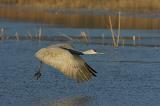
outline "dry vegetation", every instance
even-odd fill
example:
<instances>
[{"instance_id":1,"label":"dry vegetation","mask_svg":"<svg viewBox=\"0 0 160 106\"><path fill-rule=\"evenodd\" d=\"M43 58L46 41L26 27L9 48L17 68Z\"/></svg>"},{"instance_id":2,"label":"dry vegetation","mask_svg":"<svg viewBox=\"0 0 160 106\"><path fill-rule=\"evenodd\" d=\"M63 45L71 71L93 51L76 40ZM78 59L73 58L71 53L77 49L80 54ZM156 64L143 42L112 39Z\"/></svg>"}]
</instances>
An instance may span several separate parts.
<instances>
[{"instance_id":1,"label":"dry vegetation","mask_svg":"<svg viewBox=\"0 0 160 106\"><path fill-rule=\"evenodd\" d=\"M0 3L14 4L21 5L29 5L41 7L46 7L63 8L107 8L117 10L131 10L146 11L150 11L154 10L155 11L160 10L160 0L0 0Z\"/></svg>"},{"instance_id":2,"label":"dry vegetation","mask_svg":"<svg viewBox=\"0 0 160 106\"><path fill-rule=\"evenodd\" d=\"M20 8L16 9L15 7L3 7L5 8L0 8L0 18L7 19L9 19L19 21L29 21L33 22L44 23L53 25L57 25L62 26L60 25L67 27L79 27L98 28L109 28L108 16L102 16L90 15L72 14L67 14L55 13L44 11L40 11L32 9L32 11L29 10L31 9L23 9L23 10ZM158 18L149 18L133 17L121 16L121 28L138 29L160 29L160 19ZM118 28L118 16L111 16L113 28Z\"/></svg>"},{"instance_id":3,"label":"dry vegetation","mask_svg":"<svg viewBox=\"0 0 160 106\"><path fill-rule=\"evenodd\" d=\"M160 0L0 0L0 3L11 4L15 4L19 6L0 6L0 18L10 19L18 21L28 21L44 23L53 25L58 25L68 27L79 27L100 28L110 28L109 25L108 20L108 16L99 16L93 15L69 14L71 15L66 14L46 11L39 11L39 9L33 8L20 8L18 7L24 5L31 5L34 7L43 7L64 8L109 8L115 10L119 10L119 9L127 11L131 10L136 11L150 11L154 10L155 11L159 11L160 9ZM121 16L121 28L127 28L132 29L130 28L137 29L160 29L160 18L151 18L135 17ZM113 28L118 28L118 16L111 16L112 20Z\"/></svg>"}]
</instances>

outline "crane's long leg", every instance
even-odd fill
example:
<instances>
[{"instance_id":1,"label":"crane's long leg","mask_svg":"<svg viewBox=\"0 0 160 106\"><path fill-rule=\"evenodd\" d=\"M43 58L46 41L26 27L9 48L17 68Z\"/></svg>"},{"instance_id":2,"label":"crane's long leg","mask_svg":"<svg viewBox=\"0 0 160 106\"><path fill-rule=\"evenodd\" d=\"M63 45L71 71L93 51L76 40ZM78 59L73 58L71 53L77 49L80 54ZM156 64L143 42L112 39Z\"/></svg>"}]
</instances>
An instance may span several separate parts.
<instances>
[{"instance_id":1,"label":"crane's long leg","mask_svg":"<svg viewBox=\"0 0 160 106\"><path fill-rule=\"evenodd\" d=\"M40 63L38 67L38 71L34 74L34 76L37 80L41 77L42 73L41 75L42 65L42 61L40 61Z\"/></svg>"}]
</instances>

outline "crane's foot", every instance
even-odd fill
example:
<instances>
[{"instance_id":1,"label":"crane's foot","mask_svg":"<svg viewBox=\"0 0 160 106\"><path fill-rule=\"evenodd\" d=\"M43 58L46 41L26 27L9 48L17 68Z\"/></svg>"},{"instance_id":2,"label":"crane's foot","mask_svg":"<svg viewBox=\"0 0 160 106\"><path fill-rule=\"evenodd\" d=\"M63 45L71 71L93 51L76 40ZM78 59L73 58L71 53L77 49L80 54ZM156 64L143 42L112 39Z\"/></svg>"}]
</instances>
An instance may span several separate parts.
<instances>
[{"instance_id":1,"label":"crane's foot","mask_svg":"<svg viewBox=\"0 0 160 106\"><path fill-rule=\"evenodd\" d=\"M35 73L34 76L37 80L42 76L40 75L42 75L40 71L39 71Z\"/></svg>"},{"instance_id":2,"label":"crane's foot","mask_svg":"<svg viewBox=\"0 0 160 106\"><path fill-rule=\"evenodd\" d=\"M42 73L41 75L42 65L42 61L40 61L40 63L38 67L38 71L34 74L34 76L37 80L41 77Z\"/></svg>"}]
</instances>

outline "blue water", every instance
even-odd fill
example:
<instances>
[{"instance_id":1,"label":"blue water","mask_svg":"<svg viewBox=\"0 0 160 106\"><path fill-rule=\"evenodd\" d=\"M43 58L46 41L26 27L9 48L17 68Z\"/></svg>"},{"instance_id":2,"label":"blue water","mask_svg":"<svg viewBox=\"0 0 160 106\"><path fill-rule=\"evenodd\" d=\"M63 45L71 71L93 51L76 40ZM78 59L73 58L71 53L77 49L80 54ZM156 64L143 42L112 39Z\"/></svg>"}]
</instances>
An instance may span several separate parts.
<instances>
[{"instance_id":1,"label":"blue water","mask_svg":"<svg viewBox=\"0 0 160 106\"><path fill-rule=\"evenodd\" d=\"M79 84L72 80L66 77L58 71L46 65L43 66L43 71L41 79L37 80L33 77L36 71L39 62L34 55L36 51L51 44L63 43L59 41L42 41L22 40L18 41L12 40L4 40L0 42L0 100L1 106L133 106L159 106L160 102L160 55L159 57L160 51L159 47L138 46L120 46L119 48L115 48L110 45L103 45L101 39L98 44L96 43L89 43L89 45L82 43L78 42L74 42L73 44L77 50L95 49L100 52L104 52L106 54L102 55L82 56L88 63L92 67L98 72L95 78L85 83ZM105 29L80 29L68 28L52 27L46 25L30 23L7 21L9 20L0 20L0 28L4 28L4 35L13 36L17 32L21 36L26 36L27 33L31 33L32 35L36 35L40 27L42 30L42 35L52 36L64 34L69 35L79 36L81 31L88 32L90 36L100 36L104 34L105 37L110 37L111 35L110 31ZM143 37L144 39L136 41L136 44L139 43L146 45L149 44L159 44L159 30L122 30L122 36L134 36L132 35ZM105 44L109 41L105 39ZM94 42L94 39L89 39Z\"/></svg>"},{"instance_id":2,"label":"blue water","mask_svg":"<svg viewBox=\"0 0 160 106\"><path fill-rule=\"evenodd\" d=\"M56 70L44 64L42 76L40 80L35 80L33 76L36 71L36 68L39 62L34 56L35 52L41 48L50 45L48 44L61 43L59 42L50 42L44 41L40 42L36 41L2 41L0 44L0 85L0 100L1 106L52 106L50 105L57 106L116 106L114 105L123 106L127 106L131 105L138 106L158 106L160 103L160 64L160 58L159 60L160 48L136 47L126 47L114 48L110 46L98 45L87 45L78 43L74 43L74 45L77 49L84 50L92 48L105 53L104 55L90 56L83 56L90 65L98 72L97 77L87 82L82 84L78 84L65 76Z\"/></svg>"},{"instance_id":3,"label":"blue water","mask_svg":"<svg viewBox=\"0 0 160 106\"><path fill-rule=\"evenodd\" d=\"M13 36L17 33L22 36L25 36L29 34L29 33L33 35L31 36L34 36L38 34L40 29L41 29L43 37L44 36L49 36L60 35L60 36L64 34L66 35L79 36L81 32L86 32L91 36L99 36L101 37L103 35L109 37L111 37L111 33L110 30L104 29L96 29L78 28L69 28L61 27L53 26L55 25L50 26L43 24L36 23L22 22L18 22L1 19L0 22L0 29L3 28L4 30L4 34L9 36ZM128 36L134 36L151 37L159 37L160 31L158 30L136 30L124 29L126 30L121 29L121 35L125 37Z\"/></svg>"}]
</instances>

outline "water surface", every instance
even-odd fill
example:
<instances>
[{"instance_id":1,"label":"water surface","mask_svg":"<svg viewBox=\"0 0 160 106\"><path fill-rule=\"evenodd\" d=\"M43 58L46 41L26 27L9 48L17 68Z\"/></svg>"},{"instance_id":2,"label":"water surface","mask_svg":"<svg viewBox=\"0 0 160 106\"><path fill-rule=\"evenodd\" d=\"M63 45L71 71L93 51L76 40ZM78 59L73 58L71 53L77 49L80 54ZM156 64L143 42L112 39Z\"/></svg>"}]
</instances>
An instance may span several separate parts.
<instances>
[{"instance_id":1,"label":"water surface","mask_svg":"<svg viewBox=\"0 0 160 106\"><path fill-rule=\"evenodd\" d=\"M0 101L2 106L29 106L27 105L33 106L57 104L60 104L57 106L62 106L63 103L69 106L82 106L75 103L79 104L83 103L83 106L96 106L117 105L121 106L136 105L144 105L148 106L153 105L155 106L159 104L160 94L160 82L159 84L160 76L159 67L160 62L159 55L160 51L159 48L137 47L127 47L113 48L112 46L108 46L92 44L87 46L83 44L78 43L74 43L75 47L81 50L92 48L105 53L104 55L90 56L81 56L98 72L97 77L92 80L82 84L78 84L65 76L54 69L44 64L43 70L43 74L40 80L35 80L33 76L36 70L36 68L39 62L34 55L37 50L50 44L59 43L61 42L57 42L43 41L42 42L36 41L4 41L0 43L0 59L1 57L0 66L0 84L1 82L0 91Z\"/></svg>"},{"instance_id":2,"label":"water surface","mask_svg":"<svg viewBox=\"0 0 160 106\"><path fill-rule=\"evenodd\" d=\"M44 24L28 22L15 22L10 20L6 20L2 19L4 20L0 20L0 29L4 29L4 32L1 31L1 35L9 37L8 39L3 39L5 40L0 40L0 102L2 106L72 106L116 106L114 105L123 106L127 106L131 105L138 106L158 106L160 103L160 70L159 72L160 64L160 55L159 30L121 30L121 36L125 42L124 46L120 41L121 46L118 48L114 48L112 45L111 31L104 29L69 28L53 26L53 27ZM72 43L78 50L95 49L100 52L104 52L106 54L102 55L82 56L88 63L92 67L98 72L95 78L87 82L80 84L78 84L74 81L66 77L62 74L56 70L44 64L41 80L37 80L33 77L39 63L39 62L34 55L36 51L51 44L61 43L63 42ZM73 41L69 39L65 40L57 39L52 40L50 39L37 40L25 39L15 40L17 39L9 39L9 38L16 35L14 34L18 33L20 37L27 37L29 33L33 36L38 35L40 28L42 36L47 36L53 38L60 38L65 35L76 38L80 36L81 32L86 32L89 36L89 40L88 45L82 41ZM133 43L132 36L135 36L141 39L136 39L135 44Z\"/></svg>"}]
</instances>

